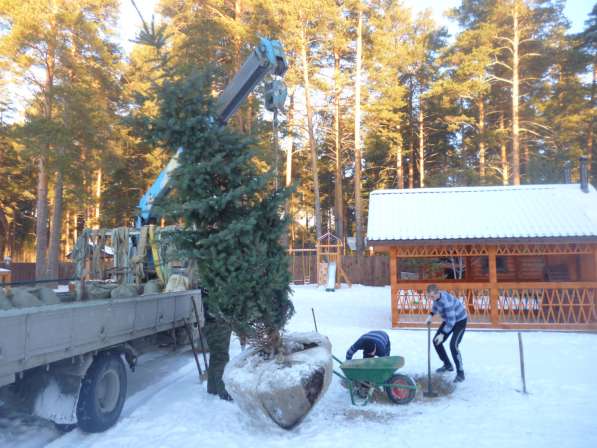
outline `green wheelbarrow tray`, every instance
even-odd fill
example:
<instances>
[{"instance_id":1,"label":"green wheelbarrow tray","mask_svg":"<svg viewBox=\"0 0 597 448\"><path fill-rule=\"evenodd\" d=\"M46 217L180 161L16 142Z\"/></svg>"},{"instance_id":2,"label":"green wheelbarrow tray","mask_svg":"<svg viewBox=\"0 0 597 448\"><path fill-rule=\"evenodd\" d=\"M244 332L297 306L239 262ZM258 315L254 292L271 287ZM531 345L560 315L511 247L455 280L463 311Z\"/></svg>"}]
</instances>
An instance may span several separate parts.
<instances>
[{"instance_id":1,"label":"green wheelbarrow tray","mask_svg":"<svg viewBox=\"0 0 597 448\"><path fill-rule=\"evenodd\" d=\"M405 362L404 358L400 356L389 356L387 357L369 358L348 360L342 363L340 367L347 379L354 381L365 382L369 382L378 385L385 383L393 374L396 370L404 366Z\"/></svg>"},{"instance_id":2,"label":"green wheelbarrow tray","mask_svg":"<svg viewBox=\"0 0 597 448\"><path fill-rule=\"evenodd\" d=\"M406 375L396 374L396 370L404 366L406 360L400 356L394 356L348 360L343 362L334 356L334 358L340 365L343 375L334 370L334 374L347 381L352 404L357 405L366 405L371 399L376 389L384 390L392 402L398 404L406 404L414 399L416 391L416 384L413 379Z\"/></svg>"}]
</instances>

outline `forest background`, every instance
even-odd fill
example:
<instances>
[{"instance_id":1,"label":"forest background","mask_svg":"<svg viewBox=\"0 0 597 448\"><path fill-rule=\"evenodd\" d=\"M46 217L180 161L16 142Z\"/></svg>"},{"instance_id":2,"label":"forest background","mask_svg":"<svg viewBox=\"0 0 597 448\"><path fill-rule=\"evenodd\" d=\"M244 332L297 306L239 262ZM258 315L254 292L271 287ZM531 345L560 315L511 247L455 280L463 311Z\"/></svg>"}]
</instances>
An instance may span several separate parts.
<instances>
[{"instance_id":1,"label":"forest background","mask_svg":"<svg viewBox=\"0 0 597 448\"><path fill-rule=\"evenodd\" d=\"M290 68L285 77L289 95L279 128L280 146L273 145L272 117L263 107L263 86L259 86L228 124L237 130L255 137L262 143L257 163L261 170L276 169L280 184L299 183L290 203L289 244L293 247L312 247L316 238L329 230L341 238L354 236L357 252L364 252L368 194L375 189L484 185L511 185L562 182L565 164L571 160L572 180L578 180L578 157L588 157L592 183L597 177L597 156L594 145L597 62L597 9L594 5L582 28L573 33L562 0L465 0L447 12L450 32L429 10L414 12L405 1L379 0L161 0L156 3L156 26L164 26L173 65L181 72L215 67L219 76L214 95L223 89L262 36L278 39L284 44ZM135 116L156 114L151 87L160 81L152 48L120 41L122 5L118 0L0 0L0 259L9 255L13 261L36 261L36 278L56 278L58 262L69 253L83 228L132 226L138 201L171 157L163 148L149 146L140 139Z\"/></svg>"}]
</instances>

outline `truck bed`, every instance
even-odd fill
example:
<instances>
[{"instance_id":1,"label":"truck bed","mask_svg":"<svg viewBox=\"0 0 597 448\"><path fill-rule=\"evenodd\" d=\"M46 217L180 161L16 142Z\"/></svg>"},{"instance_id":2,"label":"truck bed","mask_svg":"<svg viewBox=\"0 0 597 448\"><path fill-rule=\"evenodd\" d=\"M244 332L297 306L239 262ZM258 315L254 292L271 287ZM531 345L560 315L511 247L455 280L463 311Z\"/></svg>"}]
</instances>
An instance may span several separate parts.
<instances>
[{"instance_id":1,"label":"truck bed","mask_svg":"<svg viewBox=\"0 0 597 448\"><path fill-rule=\"evenodd\" d=\"M107 347L174 328L183 324L185 319L195 321L191 299L195 298L197 305L201 304L201 290L186 291L154 294L130 298L95 300L10 310L0 312L0 387L12 383L19 372Z\"/></svg>"}]
</instances>

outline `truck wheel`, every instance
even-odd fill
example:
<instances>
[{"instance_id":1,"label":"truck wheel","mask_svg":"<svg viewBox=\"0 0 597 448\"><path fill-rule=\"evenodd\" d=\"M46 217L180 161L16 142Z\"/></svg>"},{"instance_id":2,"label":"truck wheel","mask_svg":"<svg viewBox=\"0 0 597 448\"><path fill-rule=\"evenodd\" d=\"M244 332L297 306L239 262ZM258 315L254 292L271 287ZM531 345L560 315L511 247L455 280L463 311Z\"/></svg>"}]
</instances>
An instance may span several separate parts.
<instances>
[{"instance_id":1,"label":"truck wheel","mask_svg":"<svg viewBox=\"0 0 597 448\"><path fill-rule=\"evenodd\" d=\"M118 419L122 410L126 395L127 385L127 380L125 366L119 354L109 352L99 353L94 360L82 382L77 409L78 426L85 432L101 432L111 427Z\"/></svg>"},{"instance_id":2,"label":"truck wheel","mask_svg":"<svg viewBox=\"0 0 597 448\"><path fill-rule=\"evenodd\" d=\"M386 394L391 401L396 404L409 404L415 397L416 393L416 389L409 389L396 387L392 387L392 385L396 385L414 387L416 388L416 382L409 376L401 374L395 374L388 381L389 385L385 386Z\"/></svg>"}]
</instances>

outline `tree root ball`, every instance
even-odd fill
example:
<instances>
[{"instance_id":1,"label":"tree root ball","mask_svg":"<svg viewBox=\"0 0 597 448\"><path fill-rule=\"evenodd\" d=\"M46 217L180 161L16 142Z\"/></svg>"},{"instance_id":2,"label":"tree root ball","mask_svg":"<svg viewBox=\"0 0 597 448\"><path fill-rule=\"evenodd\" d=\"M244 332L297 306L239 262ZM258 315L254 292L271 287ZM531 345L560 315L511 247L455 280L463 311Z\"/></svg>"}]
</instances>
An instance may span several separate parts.
<instances>
[{"instance_id":1,"label":"tree root ball","mask_svg":"<svg viewBox=\"0 0 597 448\"><path fill-rule=\"evenodd\" d=\"M291 333L283 336L282 350L273 358L255 348L249 348L231 360L226 366L223 378L227 391L242 410L250 416L262 421L272 421L284 429L292 429L300 423L324 394L331 383L333 364L331 353L331 345L327 337L311 331L311 333Z\"/></svg>"}]
</instances>

